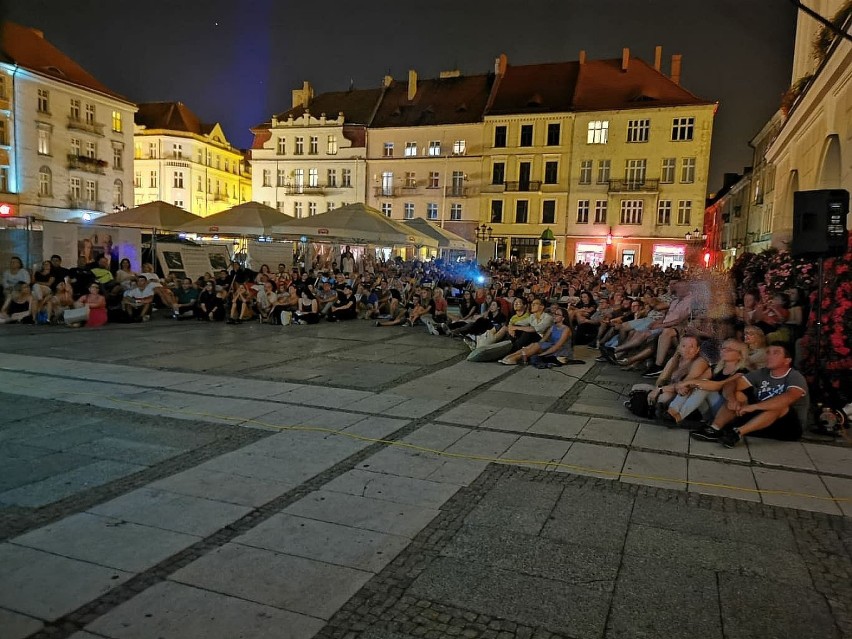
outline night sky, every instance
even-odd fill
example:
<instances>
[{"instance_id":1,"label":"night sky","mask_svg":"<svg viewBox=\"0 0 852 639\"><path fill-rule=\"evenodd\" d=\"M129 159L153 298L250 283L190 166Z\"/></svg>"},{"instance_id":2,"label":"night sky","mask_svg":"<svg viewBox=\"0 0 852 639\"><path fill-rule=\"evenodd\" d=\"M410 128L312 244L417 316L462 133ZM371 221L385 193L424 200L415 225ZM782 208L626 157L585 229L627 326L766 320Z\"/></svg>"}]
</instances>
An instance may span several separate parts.
<instances>
[{"instance_id":1,"label":"night sky","mask_svg":"<svg viewBox=\"0 0 852 639\"><path fill-rule=\"evenodd\" d=\"M290 91L308 79L318 92L379 86L385 73L404 81L411 67L422 77L435 77L440 70L458 68L469 74L488 72L499 54L505 51L511 64L574 60L583 48L591 58L618 58L623 47L652 63L654 45L663 45L665 73L672 53L684 54L682 84L696 95L720 102L713 142L710 190L720 187L723 172L738 172L752 161L748 142L776 109L790 79L796 9L784 0L325 0L321 2L281 0L111 0L0 0L0 8L8 19L44 30L45 37L110 87L136 102L181 100L205 121L220 121L232 144L246 148L252 140L248 128L291 106Z\"/></svg>"}]
</instances>

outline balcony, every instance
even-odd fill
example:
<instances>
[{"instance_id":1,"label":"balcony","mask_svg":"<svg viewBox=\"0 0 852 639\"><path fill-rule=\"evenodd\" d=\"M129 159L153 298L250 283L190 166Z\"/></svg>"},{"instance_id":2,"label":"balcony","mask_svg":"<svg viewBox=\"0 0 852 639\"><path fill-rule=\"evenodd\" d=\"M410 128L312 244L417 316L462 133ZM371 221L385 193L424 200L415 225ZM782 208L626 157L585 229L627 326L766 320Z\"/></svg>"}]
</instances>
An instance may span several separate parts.
<instances>
[{"instance_id":1,"label":"balcony","mask_svg":"<svg viewBox=\"0 0 852 639\"><path fill-rule=\"evenodd\" d=\"M67 128L103 136L104 126L102 123L96 123L94 122L90 123L75 117L69 115L67 119Z\"/></svg>"},{"instance_id":2,"label":"balcony","mask_svg":"<svg viewBox=\"0 0 852 639\"><path fill-rule=\"evenodd\" d=\"M299 194L312 195L323 195L325 192L327 187L324 185L315 185L311 186L305 185L296 185L288 184L281 187L286 195L295 195Z\"/></svg>"},{"instance_id":3,"label":"balcony","mask_svg":"<svg viewBox=\"0 0 852 639\"><path fill-rule=\"evenodd\" d=\"M541 187L541 181L516 181L508 182L508 181L504 183L506 193L507 192L529 192L540 191Z\"/></svg>"},{"instance_id":4,"label":"balcony","mask_svg":"<svg viewBox=\"0 0 852 639\"><path fill-rule=\"evenodd\" d=\"M453 185L445 187L445 196L447 197L464 198L468 197L471 193L470 187L464 186L459 186Z\"/></svg>"},{"instance_id":5,"label":"balcony","mask_svg":"<svg viewBox=\"0 0 852 639\"><path fill-rule=\"evenodd\" d=\"M640 192L655 192L659 190L659 180L655 179L652 180L648 179L624 179L620 180L609 180L608 185L608 192L613 193Z\"/></svg>"},{"instance_id":6,"label":"balcony","mask_svg":"<svg viewBox=\"0 0 852 639\"><path fill-rule=\"evenodd\" d=\"M78 170L101 175L104 175L108 164L106 161L86 156L81 156L74 154L67 154L68 168L72 170Z\"/></svg>"},{"instance_id":7,"label":"balcony","mask_svg":"<svg viewBox=\"0 0 852 639\"><path fill-rule=\"evenodd\" d=\"M481 192L486 193L502 193L506 190L505 187L505 183L501 182L494 184L494 183L482 185Z\"/></svg>"},{"instance_id":8,"label":"balcony","mask_svg":"<svg viewBox=\"0 0 852 639\"><path fill-rule=\"evenodd\" d=\"M373 193L374 197L379 197L388 198L399 197L402 191L401 187L391 187L377 186L373 188Z\"/></svg>"},{"instance_id":9,"label":"balcony","mask_svg":"<svg viewBox=\"0 0 852 639\"><path fill-rule=\"evenodd\" d=\"M184 168L189 169L191 165L189 161L172 160L168 160L164 162L165 166L169 167L180 168Z\"/></svg>"},{"instance_id":10,"label":"balcony","mask_svg":"<svg viewBox=\"0 0 852 639\"><path fill-rule=\"evenodd\" d=\"M73 209L77 209L95 211L105 212L105 201L86 200L72 194L68 194L67 199L69 208Z\"/></svg>"},{"instance_id":11,"label":"balcony","mask_svg":"<svg viewBox=\"0 0 852 639\"><path fill-rule=\"evenodd\" d=\"M418 189L416 182L412 182L404 185L400 187L403 193L410 195L415 193Z\"/></svg>"}]
</instances>

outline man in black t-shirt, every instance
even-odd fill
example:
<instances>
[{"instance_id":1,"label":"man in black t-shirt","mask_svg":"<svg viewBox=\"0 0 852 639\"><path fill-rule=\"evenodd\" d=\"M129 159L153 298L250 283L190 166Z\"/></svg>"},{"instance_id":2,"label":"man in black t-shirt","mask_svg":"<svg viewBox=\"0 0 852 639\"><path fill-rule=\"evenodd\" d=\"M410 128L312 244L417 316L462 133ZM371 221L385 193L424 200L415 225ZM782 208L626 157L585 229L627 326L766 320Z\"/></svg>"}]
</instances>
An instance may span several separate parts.
<instances>
[{"instance_id":1,"label":"man in black t-shirt","mask_svg":"<svg viewBox=\"0 0 852 639\"><path fill-rule=\"evenodd\" d=\"M356 300L351 285L344 285L343 293L339 294L337 303L333 304L330 310L329 316L329 320L336 321L356 319L357 311Z\"/></svg>"}]
</instances>

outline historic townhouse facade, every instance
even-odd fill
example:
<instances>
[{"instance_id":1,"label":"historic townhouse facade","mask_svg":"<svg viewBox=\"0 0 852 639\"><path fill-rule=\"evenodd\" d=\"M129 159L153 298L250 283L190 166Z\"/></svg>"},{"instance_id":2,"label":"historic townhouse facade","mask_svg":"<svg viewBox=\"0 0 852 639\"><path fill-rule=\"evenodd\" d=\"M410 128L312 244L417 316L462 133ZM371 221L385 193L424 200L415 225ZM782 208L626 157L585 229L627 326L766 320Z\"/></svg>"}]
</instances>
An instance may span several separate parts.
<instances>
[{"instance_id":1,"label":"historic townhouse facade","mask_svg":"<svg viewBox=\"0 0 852 639\"><path fill-rule=\"evenodd\" d=\"M42 32L7 22L3 26L2 42L3 56L0 62L0 198L7 214L59 221L91 219L132 201L133 125L134 104L101 84L85 70L45 39Z\"/></svg>"},{"instance_id":2,"label":"historic townhouse facade","mask_svg":"<svg viewBox=\"0 0 852 639\"><path fill-rule=\"evenodd\" d=\"M384 95L369 128L367 142L367 203L397 220L422 218L470 239L474 239L481 216L478 192L482 183L483 113L493 79L487 75L463 76L457 71L443 72L438 79L418 80L416 72L410 70L407 84L386 78Z\"/></svg>"},{"instance_id":3,"label":"historic townhouse facade","mask_svg":"<svg viewBox=\"0 0 852 639\"><path fill-rule=\"evenodd\" d=\"M327 93L314 97L310 84L305 82L302 89L293 90L293 108L253 128L254 138L251 154L253 169L253 189L254 199L295 217L307 217L351 203L367 201L367 124L372 120L383 89L356 90Z\"/></svg>"},{"instance_id":4,"label":"historic townhouse facade","mask_svg":"<svg viewBox=\"0 0 852 639\"><path fill-rule=\"evenodd\" d=\"M203 124L191 110L180 102L141 103L135 118L134 153L134 204L138 205L153 201L165 201L204 218L252 199L251 174L243 153L229 144L219 124Z\"/></svg>"}]
</instances>

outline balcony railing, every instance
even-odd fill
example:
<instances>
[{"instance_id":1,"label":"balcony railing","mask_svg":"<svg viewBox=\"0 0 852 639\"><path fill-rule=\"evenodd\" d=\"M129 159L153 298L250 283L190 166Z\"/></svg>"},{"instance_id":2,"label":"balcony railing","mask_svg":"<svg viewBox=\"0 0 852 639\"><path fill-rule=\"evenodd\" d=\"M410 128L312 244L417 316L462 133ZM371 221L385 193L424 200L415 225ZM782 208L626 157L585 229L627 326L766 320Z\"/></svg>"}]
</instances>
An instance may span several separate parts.
<instances>
[{"instance_id":1,"label":"balcony railing","mask_svg":"<svg viewBox=\"0 0 852 639\"><path fill-rule=\"evenodd\" d=\"M495 184L494 183L482 185L481 191L485 193L501 193L506 190L505 183L502 182Z\"/></svg>"},{"instance_id":2,"label":"balcony railing","mask_svg":"<svg viewBox=\"0 0 852 639\"><path fill-rule=\"evenodd\" d=\"M104 127L103 123L87 122L69 115L67 119L67 128L78 130L103 136Z\"/></svg>"},{"instance_id":3,"label":"balcony railing","mask_svg":"<svg viewBox=\"0 0 852 639\"><path fill-rule=\"evenodd\" d=\"M311 186L305 185L295 185L290 184L282 186L286 195L302 194L317 195L323 195L327 187L324 185L315 185Z\"/></svg>"},{"instance_id":4,"label":"balcony railing","mask_svg":"<svg viewBox=\"0 0 852 639\"><path fill-rule=\"evenodd\" d=\"M659 190L659 179L622 179L620 180L610 180L608 184L608 192L655 192Z\"/></svg>"},{"instance_id":5,"label":"balcony railing","mask_svg":"<svg viewBox=\"0 0 852 639\"><path fill-rule=\"evenodd\" d=\"M67 154L68 168L74 170L78 170L103 175L108 165L106 161L86 156L81 156L74 154Z\"/></svg>"},{"instance_id":6,"label":"balcony railing","mask_svg":"<svg viewBox=\"0 0 852 639\"><path fill-rule=\"evenodd\" d=\"M190 168L190 162L188 161L173 160L165 161L165 166L169 167L182 168Z\"/></svg>"},{"instance_id":7,"label":"balcony railing","mask_svg":"<svg viewBox=\"0 0 852 639\"><path fill-rule=\"evenodd\" d=\"M401 187L392 187L378 186L373 188L374 197L399 197L402 191Z\"/></svg>"},{"instance_id":8,"label":"balcony railing","mask_svg":"<svg viewBox=\"0 0 852 639\"><path fill-rule=\"evenodd\" d=\"M464 186L459 186L453 185L445 187L445 196L450 197L465 198L469 196L470 192L470 187Z\"/></svg>"},{"instance_id":9,"label":"balcony railing","mask_svg":"<svg viewBox=\"0 0 852 639\"><path fill-rule=\"evenodd\" d=\"M539 191L541 188L541 181L508 181L504 183L506 192L524 192Z\"/></svg>"},{"instance_id":10,"label":"balcony railing","mask_svg":"<svg viewBox=\"0 0 852 639\"><path fill-rule=\"evenodd\" d=\"M69 208L105 212L105 202L101 201L83 199L72 194L69 194L67 198Z\"/></svg>"}]
</instances>

